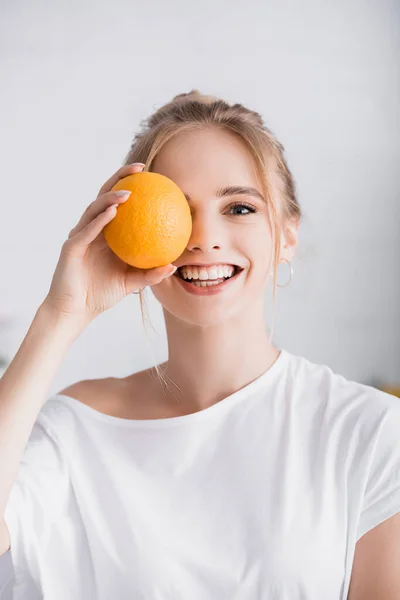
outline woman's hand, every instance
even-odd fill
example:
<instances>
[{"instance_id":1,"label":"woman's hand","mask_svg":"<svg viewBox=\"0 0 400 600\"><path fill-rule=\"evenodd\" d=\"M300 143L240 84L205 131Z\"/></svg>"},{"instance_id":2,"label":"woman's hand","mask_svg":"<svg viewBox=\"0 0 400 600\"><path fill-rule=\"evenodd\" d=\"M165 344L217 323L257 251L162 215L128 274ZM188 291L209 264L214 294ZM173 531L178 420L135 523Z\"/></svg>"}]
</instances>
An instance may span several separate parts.
<instances>
[{"instance_id":1,"label":"woman's hand","mask_svg":"<svg viewBox=\"0 0 400 600\"><path fill-rule=\"evenodd\" d=\"M172 265L145 270L133 267L120 260L111 250L107 244L102 233L103 227L113 219L117 211L117 206L129 198L129 193L124 197L111 190L118 180L134 173L142 171L143 165L138 163L122 167L102 186L96 199L88 206L77 224L70 232L68 238L63 244L58 264L55 270L48 295L43 303L60 314L75 316L89 322L103 312L112 307L129 294L150 285L154 285L173 274L176 268Z\"/></svg>"}]
</instances>

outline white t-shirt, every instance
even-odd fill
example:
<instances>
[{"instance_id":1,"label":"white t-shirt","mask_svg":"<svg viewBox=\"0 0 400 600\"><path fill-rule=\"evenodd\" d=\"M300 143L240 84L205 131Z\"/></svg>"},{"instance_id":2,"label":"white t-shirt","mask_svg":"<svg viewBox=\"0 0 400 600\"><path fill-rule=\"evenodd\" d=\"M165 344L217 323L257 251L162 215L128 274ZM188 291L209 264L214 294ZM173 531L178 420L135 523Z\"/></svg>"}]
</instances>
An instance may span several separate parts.
<instances>
[{"instance_id":1,"label":"white t-shirt","mask_svg":"<svg viewBox=\"0 0 400 600\"><path fill-rule=\"evenodd\" d=\"M151 420L129 420L106 415L60 393L48 398L37 418L4 514L11 536L11 555L16 575L15 600L195 600L343 600L347 598L356 541L365 533L400 510L400 399L336 374L329 368L283 350L271 368L254 381L209 408L184 416Z\"/></svg>"}]
</instances>

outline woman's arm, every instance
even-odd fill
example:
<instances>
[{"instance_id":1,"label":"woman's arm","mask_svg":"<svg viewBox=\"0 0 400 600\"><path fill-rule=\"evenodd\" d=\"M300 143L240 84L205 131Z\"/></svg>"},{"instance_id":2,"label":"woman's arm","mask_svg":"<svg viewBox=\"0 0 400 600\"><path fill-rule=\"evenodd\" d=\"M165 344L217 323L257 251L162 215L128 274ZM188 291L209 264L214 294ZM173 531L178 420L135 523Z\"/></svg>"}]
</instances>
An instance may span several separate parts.
<instances>
[{"instance_id":1,"label":"woman's arm","mask_svg":"<svg viewBox=\"0 0 400 600\"><path fill-rule=\"evenodd\" d=\"M70 315L62 315L44 303L39 307L28 331L15 356L0 380L0 555L9 549L8 530L3 519L4 513L12 486L17 474L20 462L37 416L46 399L51 384L69 348L86 326L77 318Z\"/></svg>"}]
</instances>

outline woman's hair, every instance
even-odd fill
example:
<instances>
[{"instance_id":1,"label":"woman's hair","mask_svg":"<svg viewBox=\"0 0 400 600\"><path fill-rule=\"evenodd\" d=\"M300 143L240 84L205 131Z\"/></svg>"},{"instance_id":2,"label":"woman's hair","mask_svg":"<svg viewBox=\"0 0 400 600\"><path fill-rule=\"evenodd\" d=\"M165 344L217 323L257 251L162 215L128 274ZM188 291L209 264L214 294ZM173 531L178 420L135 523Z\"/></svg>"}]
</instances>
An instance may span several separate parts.
<instances>
[{"instance_id":1,"label":"woman's hair","mask_svg":"<svg viewBox=\"0 0 400 600\"><path fill-rule=\"evenodd\" d=\"M275 314L277 275L280 251L280 233L285 224L291 221L299 221L303 215L297 199L294 180L285 160L283 146L264 123L260 114L247 108L240 103L230 104L224 100L213 96L201 94L197 89L187 93L179 94L149 117L141 122L141 131L135 136L130 149L124 161L124 165L140 162L146 165L144 170L150 171L155 158L165 144L172 138L182 132L199 130L209 126L218 127L239 137L245 144L251 153L267 204L267 208L271 225L274 254L273 269L273 316ZM143 323L145 326L144 296L140 291L140 303ZM161 380L168 386L159 367L155 364L155 369ZM270 340L274 334L272 325Z\"/></svg>"}]
</instances>

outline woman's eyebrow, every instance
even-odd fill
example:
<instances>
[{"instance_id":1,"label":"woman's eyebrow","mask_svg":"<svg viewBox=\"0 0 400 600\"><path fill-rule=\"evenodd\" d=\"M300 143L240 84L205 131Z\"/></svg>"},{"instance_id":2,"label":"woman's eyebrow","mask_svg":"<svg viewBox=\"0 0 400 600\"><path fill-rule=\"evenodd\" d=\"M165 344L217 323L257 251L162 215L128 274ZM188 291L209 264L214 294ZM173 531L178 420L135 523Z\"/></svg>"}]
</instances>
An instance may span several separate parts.
<instances>
[{"instance_id":1,"label":"woman's eyebrow","mask_svg":"<svg viewBox=\"0 0 400 600\"><path fill-rule=\"evenodd\" d=\"M258 198L262 201L266 201L263 196L256 188L244 186L228 186L217 190L217 196L222 197L240 195L251 195ZM185 196L188 202L191 202L191 197L185 193Z\"/></svg>"}]
</instances>

